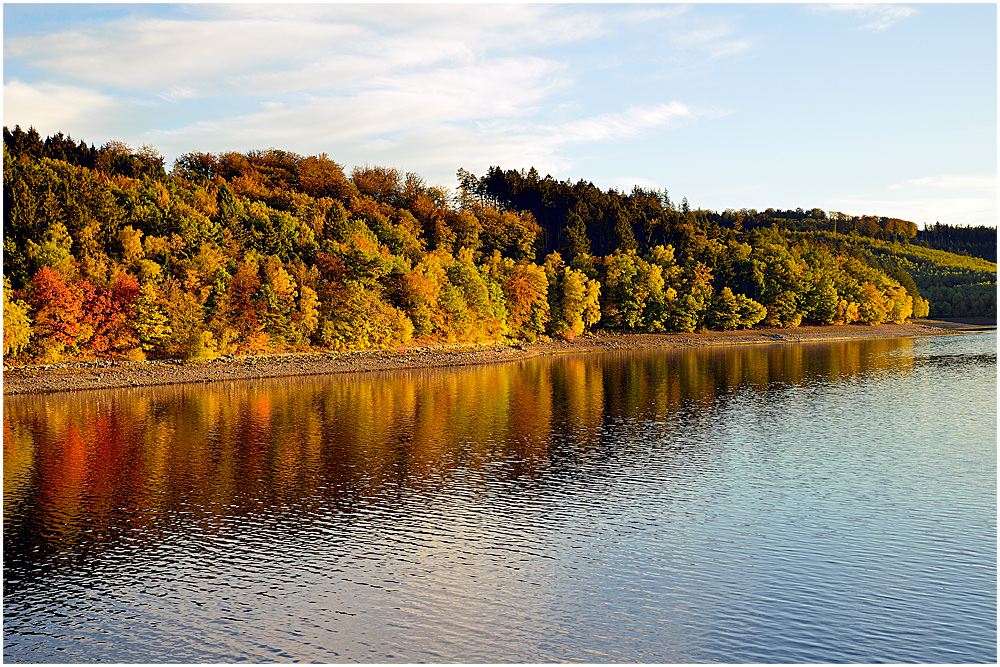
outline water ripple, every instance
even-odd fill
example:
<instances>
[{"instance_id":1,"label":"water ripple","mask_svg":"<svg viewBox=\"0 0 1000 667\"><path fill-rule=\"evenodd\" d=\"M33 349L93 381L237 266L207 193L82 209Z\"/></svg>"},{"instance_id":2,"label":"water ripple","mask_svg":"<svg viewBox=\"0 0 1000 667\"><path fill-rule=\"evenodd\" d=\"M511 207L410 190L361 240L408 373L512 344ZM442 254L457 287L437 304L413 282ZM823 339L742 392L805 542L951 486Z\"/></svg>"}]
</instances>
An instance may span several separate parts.
<instances>
[{"instance_id":1,"label":"water ripple","mask_svg":"<svg viewBox=\"0 0 1000 667\"><path fill-rule=\"evenodd\" d=\"M410 372L402 376L234 383L222 394L201 387L130 390L81 397L5 399L4 656L10 662L701 662L991 662L996 660L996 335L985 337L652 353L546 359L511 367ZM91 432L113 414L122 431Z\"/></svg>"}]
</instances>

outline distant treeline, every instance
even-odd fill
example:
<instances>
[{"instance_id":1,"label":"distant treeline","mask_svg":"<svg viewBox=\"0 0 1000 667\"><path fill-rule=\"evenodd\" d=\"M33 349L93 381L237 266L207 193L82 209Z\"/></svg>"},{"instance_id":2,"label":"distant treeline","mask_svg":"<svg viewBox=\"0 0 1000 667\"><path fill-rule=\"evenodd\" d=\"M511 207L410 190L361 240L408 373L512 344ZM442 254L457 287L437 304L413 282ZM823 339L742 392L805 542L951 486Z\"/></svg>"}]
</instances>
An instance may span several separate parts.
<instances>
[{"instance_id":1,"label":"distant treeline","mask_svg":"<svg viewBox=\"0 0 1000 667\"><path fill-rule=\"evenodd\" d=\"M728 209L721 213L703 210L692 211L685 197L679 204L671 200L667 191L636 187L628 195L613 190L603 192L587 181L556 181L550 175L540 179L537 170L519 171L492 167L481 178L460 170L459 178L464 190L503 210L530 210L544 229L546 250L566 246L566 227L577 229L582 225L599 253L636 243L649 245L662 242L684 226L683 221L692 219L698 226L711 230L718 228L739 232L776 225L787 231L828 232L859 235L885 241L908 242L996 262L997 229L993 227L966 227L937 224L922 231L911 221L881 216L854 216L837 212L826 212L818 208L787 210Z\"/></svg>"},{"instance_id":2,"label":"distant treeline","mask_svg":"<svg viewBox=\"0 0 1000 667\"><path fill-rule=\"evenodd\" d=\"M43 140L33 127L26 132L18 126L12 132L4 125L4 145L10 155L19 157L42 158L63 161L72 165L95 170L107 174L139 178L149 176L163 180L166 176L163 157L153 148L145 146L136 151L130 150L124 143L112 141L98 149L81 141L77 142L60 132Z\"/></svg>"},{"instance_id":3,"label":"distant treeline","mask_svg":"<svg viewBox=\"0 0 1000 667\"><path fill-rule=\"evenodd\" d=\"M4 358L45 363L68 358L206 357L284 349L394 348L420 342L479 341L579 335L592 328L654 332L898 321L928 313L995 315L996 264L910 244L917 229L904 220L806 212L704 211L673 203L664 190L603 191L588 183L561 182L535 172L490 170L482 179L460 169L458 192L427 185L418 175L384 167L357 167L349 174L324 154L306 157L280 150L183 154L167 172L162 158L151 146L135 150L117 141L96 148L61 134L42 140L35 130L4 130Z\"/></svg>"},{"instance_id":4,"label":"distant treeline","mask_svg":"<svg viewBox=\"0 0 1000 667\"><path fill-rule=\"evenodd\" d=\"M913 243L958 254L981 258L996 263L997 259L997 228L988 226L966 227L948 225L937 222L932 226L928 226L923 230L918 231Z\"/></svg>"}]
</instances>

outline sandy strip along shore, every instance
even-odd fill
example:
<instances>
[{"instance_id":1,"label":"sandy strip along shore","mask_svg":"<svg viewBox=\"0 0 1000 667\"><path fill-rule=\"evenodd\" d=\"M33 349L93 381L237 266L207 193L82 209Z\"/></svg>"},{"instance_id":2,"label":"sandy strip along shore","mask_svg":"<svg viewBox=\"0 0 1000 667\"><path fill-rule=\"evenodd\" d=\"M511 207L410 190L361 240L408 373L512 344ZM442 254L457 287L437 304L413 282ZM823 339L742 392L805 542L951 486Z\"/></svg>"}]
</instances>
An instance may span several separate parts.
<instances>
[{"instance_id":1,"label":"sandy strip along shore","mask_svg":"<svg viewBox=\"0 0 1000 667\"><path fill-rule=\"evenodd\" d=\"M346 352L342 353L290 353L251 357L221 357L208 362L194 364L171 360L137 362L105 361L3 368L3 394L42 393L76 390L291 376L496 363L524 359L540 355L638 349L694 347L718 345L786 343L832 340L935 336L996 329L995 325L975 325L922 320L914 323L861 326L800 327L792 329L742 330L723 332L652 334L606 334L581 337L569 342L558 340L530 343L492 343L476 345L457 345L411 346L396 350Z\"/></svg>"}]
</instances>

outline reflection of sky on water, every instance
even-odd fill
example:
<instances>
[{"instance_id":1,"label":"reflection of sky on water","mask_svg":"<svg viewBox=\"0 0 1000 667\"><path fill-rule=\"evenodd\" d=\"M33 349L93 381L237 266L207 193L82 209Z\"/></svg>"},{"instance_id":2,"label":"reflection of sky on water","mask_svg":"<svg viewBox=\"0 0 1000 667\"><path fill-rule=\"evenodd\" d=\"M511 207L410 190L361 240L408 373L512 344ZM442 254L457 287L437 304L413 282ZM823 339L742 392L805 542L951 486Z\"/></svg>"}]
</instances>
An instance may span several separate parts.
<instances>
[{"instance_id":1,"label":"reflection of sky on water","mask_svg":"<svg viewBox=\"0 0 1000 667\"><path fill-rule=\"evenodd\" d=\"M100 640L106 626L119 636L82 657L134 661L169 655L188 661L317 659L323 661L702 661L935 659L970 654L970 632L995 636L996 340L994 336L741 347L546 358L496 366L5 398L4 420L5 593L8 649L30 659L79 633ZM51 638L30 640L19 635L18 619L44 627ZM972 615L954 618L958 600Z\"/></svg>"}]
</instances>

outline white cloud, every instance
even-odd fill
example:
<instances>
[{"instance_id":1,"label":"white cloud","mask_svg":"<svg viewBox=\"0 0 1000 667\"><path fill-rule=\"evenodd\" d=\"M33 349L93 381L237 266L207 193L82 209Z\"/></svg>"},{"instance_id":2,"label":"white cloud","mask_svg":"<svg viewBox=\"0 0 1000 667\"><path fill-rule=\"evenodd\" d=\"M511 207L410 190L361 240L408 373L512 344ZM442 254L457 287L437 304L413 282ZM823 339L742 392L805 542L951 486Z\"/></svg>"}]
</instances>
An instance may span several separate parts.
<instances>
[{"instance_id":1,"label":"white cloud","mask_svg":"<svg viewBox=\"0 0 1000 667\"><path fill-rule=\"evenodd\" d=\"M636 26L659 20L678 57L701 61L746 49L731 27L689 16L690 7L629 7L616 12L575 5L546 5L197 4L174 7L169 16L132 16L43 35L11 36L4 43L6 61L41 72L49 83L13 85L6 97L37 125L40 107L52 109L53 129L154 145L170 158L191 150L216 151L277 147L308 154L326 151L342 162L380 161L424 173L437 170L451 181L455 168L495 164L532 165L558 173L571 168L570 148L633 139L716 114L694 110L679 102L621 100L618 112L586 116L586 76L573 69L573 56L551 48L624 33ZM104 123L112 110L131 122ZM628 63L600 58L593 68Z\"/></svg>"},{"instance_id":2,"label":"white cloud","mask_svg":"<svg viewBox=\"0 0 1000 667\"><path fill-rule=\"evenodd\" d=\"M154 144L170 150L175 144L179 153L190 149L181 145L197 145L199 150L245 150L275 146L310 154L327 150L349 164L375 162L417 171L430 180L450 181L459 165L474 171L496 164L534 167L560 174L574 165L563 153L570 146L637 138L709 115L677 102L646 107L632 107L621 112L604 114L560 124L536 123L529 120L504 120L495 118L489 105L471 104L463 108L460 91L450 89L436 99L408 98L404 95L364 96L357 98L317 98L299 106L267 104L254 113L220 122L203 122L153 135Z\"/></svg>"},{"instance_id":3,"label":"white cloud","mask_svg":"<svg viewBox=\"0 0 1000 667\"><path fill-rule=\"evenodd\" d=\"M852 14L865 23L855 26L855 30L880 32L919 12L913 7L897 4L844 4L834 4L817 6L818 10Z\"/></svg>"},{"instance_id":4,"label":"white cloud","mask_svg":"<svg viewBox=\"0 0 1000 667\"><path fill-rule=\"evenodd\" d=\"M203 94L225 92L240 88L241 75L249 71L295 71L308 63L336 57L340 46L349 47L364 42L369 35L359 28L337 24L279 23L258 20L240 21L186 21L154 19L116 22L90 33L76 31L4 40L5 59L21 59L56 76L103 87L122 88L134 91L152 91L180 87Z\"/></svg>"},{"instance_id":5,"label":"white cloud","mask_svg":"<svg viewBox=\"0 0 1000 667\"><path fill-rule=\"evenodd\" d=\"M260 20L319 24L335 22L362 25L381 34L418 35L429 41L460 38L483 49L515 50L531 46L561 44L600 36L606 32L604 15L584 8L554 4L522 4L412 3L387 5L378 3L318 4L209 4L192 6L192 13L206 20Z\"/></svg>"},{"instance_id":6,"label":"white cloud","mask_svg":"<svg viewBox=\"0 0 1000 667\"><path fill-rule=\"evenodd\" d=\"M432 67L456 67L523 48L581 40L601 34L601 19L594 13L568 12L557 6L448 6L264 5L228 5L197 10L195 20L127 18L85 30L73 30L35 37L15 37L4 40L5 58L25 61L56 76L101 87L153 91L167 98L172 90L184 90L187 95L278 94L306 90L341 89L361 85L377 76L395 76Z\"/></svg>"},{"instance_id":7,"label":"white cloud","mask_svg":"<svg viewBox=\"0 0 1000 667\"><path fill-rule=\"evenodd\" d=\"M614 13L567 5L428 5L332 4L302 5L267 4L195 5L185 7L191 18L125 18L101 24L39 36L13 36L4 40L5 59L26 63L48 73L49 80L71 81L75 84L150 93L169 101L215 96L279 95L297 92L345 91L364 86L378 76L393 78L433 68L457 68L522 53L526 50L589 41L627 25L662 21L665 39L683 53L673 60L716 58L738 54L749 48L749 42L734 36L734 29L715 20L671 20L688 13L688 8L641 8Z\"/></svg>"},{"instance_id":8,"label":"white cloud","mask_svg":"<svg viewBox=\"0 0 1000 667\"><path fill-rule=\"evenodd\" d=\"M673 43L686 49L697 49L702 51L712 58L718 58L738 54L750 48L751 44L747 39L737 39L732 36L734 31L730 26L720 25L711 25L709 26L685 30L674 35L672 39Z\"/></svg>"},{"instance_id":9,"label":"white cloud","mask_svg":"<svg viewBox=\"0 0 1000 667\"><path fill-rule=\"evenodd\" d=\"M716 17L707 18L694 16L682 16L683 20L667 21L657 26L659 43L653 52L643 55L658 64L648 75L650 79L698 78L711 76L711 72L722 64L746 57L754 51L755 43L744 35L729 19Z\"/></svg>"},{"instance_id":10,"label":"white cloud","mask_svg":"<svg viewBox=\"0 0 1000 667\"><path fill-rule=\"evenodd\" d=\"M196 90L192 88L179 86L172 86L169 91L156 95L160 98L170 102L173 102L195 98L199 96Z\"/></svg>"},{"instance_id":11,"label":"white cloud","mask_svg":"<svg viewBox=\"0 0 1000 667\"><path fill-rule=\"evenodd\" d=\"M946 174L921 177L890 185L882 192L846 196L830 200L826 204L830 209L852 214L881 215L909 220L919 224L939 222L957 225L980 225L995 226L997 219L997 174L968 174L962 175Z\"/></svg>"},{"instance_id":12,"label":"white cloud","mask_svg":"<svg viewBox=\"0 0 1000 667\"><path fill-rule=\"evenodd\" d=\"M203 121L162 134L185 134L196 140L199 135L237 139L253 137L266 141L303 136L311 140L332 142L381 137L438 125L515 118L530 114L552 88L560 85L557 75L561 68L548 61L527 57L500 59L466 67L433 69L401 76L383 75L342 94L310 94L288 98L282 102L267 102L259 104L259 110L218 121Z\"/></svg>"},{"instance_id":13,"label":"white cloud","mask_svg":"<svg viewBox=\"0 0 1000 667\"><path fill-rule=\"evenodd\" d=\"M545 129L553 141L559 144L596 142L635 138L652 129L673 126L680 122L694 120L697 116L692 109L678 102L647 107L631 107L624 112L604 114Z\"/></svg>"},{"instance_id":14,"label":"white cloud","mask_svg":"<svg viewBox=\"0 0 1000 667\"><path fill-rule=\"evenodd\" d=\"M889 190L896 190L906 188L962 190L973 192L991 192L995 194L997 190L997 175L969 174L965 175L943 174L912 179L888 186Z\"/></svg>"},{"instance_id":15,"label":"white cloud","mask_svg":"<svg viewBox=\"0 0 1000 667\"><path fill-rule=\"evenodd\" d=\"M81 137L101 123L101 117L112 112L120 106L113 97L78 87L43 83L31 84L14 79L3 85L3 123L10 128L20 124L24 130L33 125L42 136L71 131L73 136Z\"/></svg>"}]
</instances>

